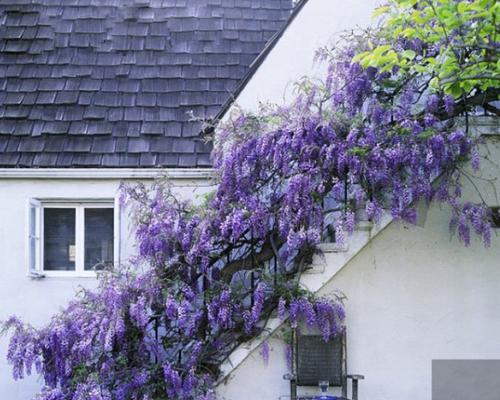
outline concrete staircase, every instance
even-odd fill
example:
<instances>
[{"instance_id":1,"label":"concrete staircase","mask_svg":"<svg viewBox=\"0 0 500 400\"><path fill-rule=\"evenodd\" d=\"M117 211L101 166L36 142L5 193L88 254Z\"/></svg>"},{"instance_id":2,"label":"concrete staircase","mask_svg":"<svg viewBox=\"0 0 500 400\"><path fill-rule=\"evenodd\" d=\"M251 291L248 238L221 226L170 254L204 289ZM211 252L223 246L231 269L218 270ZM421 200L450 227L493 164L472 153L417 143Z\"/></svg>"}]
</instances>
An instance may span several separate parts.
<instances>
[{"instance_id":1,"label":"concrete staircase","mask_svg":"<svg viewBox=\"0 0 500 400\"><path fill-rule=\"evenodd\" d=\"M358 225L353 235L349 237L348 242L345 246L340 246L335 243L323 243L319 247L323 254L315 256L311 265L302 275L300 280L300 284L315 294L322 288L354 257L370 242L372 238L388 226L392 219L388 214L377 225L367 221L361 221ZM258 349L260 345L276 333L278 329L283 325L277 316L273 316L267 323L262 333L251 341L241 344L228 358L221 366L221 376L218 382L219 385L226 381L231 375L252 353Z\"/></svg>"},{"instance_id":2,"label":"concrete staircase","mask_svg":"<svg viewBox=\"0 0 500 400\"><path fill-rule=\"evenodd\" d=\"M333 243L319 245L324 255L315 257L310 267L301 277L300 283L311 291L316 293L323 288L355 257L370 243L372 239L388 226L393 219L389 215L385 215L379 223L374 225L368 222L361 222L352 236L348 238L347 246L341 247ZM222 373L216 389L224 395L220 398L234 400L239 398L234 395L238 390L225 391L224 388L231 387L231 382L235 385L248 385L253 379L240 379L239 371L243 374L253 374L256 368L260 368L255 360L261 360L259 345L272 338L273 345L280 341L273 338L279 338L279 331L282 326L281 321L276 317L269 320L262 334L250 341L241 345L233 352L222 366ZM471 117L470 122L479 136L488 137L500 135L500 126L495 118L477 118ZM279 379L282 385L280 389L275 389L273 393L286 393L288 389L281 378L284 368L278 364L273 370L274 365L267 365L267 370L255 372L259 377L258 384L269 384L274 385L274 380ZM418 204L419 218L417 225L424 226L428 211L426 204ZM492 169L491 173L493 177L496 170L487 164ZM275 396L281 399L290 398L285 396ZM250 387L250 392L254 388ZM231 393L225 397L226 393Z\"/></svg>"}]
</instances>

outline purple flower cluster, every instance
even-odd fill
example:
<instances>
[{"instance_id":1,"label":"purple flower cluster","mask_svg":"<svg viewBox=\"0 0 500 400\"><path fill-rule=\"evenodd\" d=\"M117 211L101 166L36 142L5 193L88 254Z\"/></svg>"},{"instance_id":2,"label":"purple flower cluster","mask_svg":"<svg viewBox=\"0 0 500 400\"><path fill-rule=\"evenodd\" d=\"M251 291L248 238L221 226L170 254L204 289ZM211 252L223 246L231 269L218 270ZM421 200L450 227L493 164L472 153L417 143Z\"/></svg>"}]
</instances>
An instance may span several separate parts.
<instances>
[{"instance_id":1,"label":"purple flower cluster","mask_svg":"<svg viewBox=\"0 0 500 400\"><path fill-rule=\"evenodd\" d=\"M326 298L313 298L301 296L299 297L292 297L287 301L280 297L278 313L279 318L283 320L287 317L286 312L288 309L288 317L292 328L300 328L301 321L306 328L318 327L321 332L324 340L326 341L342 333L344 328L345 312L341 302Z\"/></svg>"},{"instance_id":2,"label":"purple flower cluster","mask_svg":"<svg viewBox=\"0 0 500 400\"><path fill-rule=\"evenodd\" d=\"M176 368L173 368L170 364L166 364L163 366L164 380L166 387L166 394L168 399L190 400L207 399L207 400L211 398L211 394L204 389L207 383L211 381L208 377L206 382L205 380L206 376L197 376L192 369L183 377Z\"/></svg>"},{"instance_id":3,"label":"purple flower cluster","mask_svg":"<svg viewBox=\"0 0 500 400\"><path fill-rule=\"evenodd\" d=\"M207 304L207 317L212 329L216 330L220 328L225 329L231 329L234 325L233 314L234 310L234 306L232 302L231 296L231 292L229 289L225 289L217 296L213 298L211 302Z\"/></svg>"},{"instance_id":4,"label":"purple flower cluster","mask_svg":"<svg viewBox=\"0 0 500 400\"><path fill-rule=\"evenodd\" d=\"M253 304L251 309L243 312L244 325L244 329L245 333L250 334L255 326L260 320L262 312L264 307L264 303L266 298L266 284L263 282L259 282L253 294Z\"/></svg>"},{"instance_id":5,"label":"purple flower cluster","mask_svg":"<svg viewBox=\"0 0 500 400\"><path fill-rule=\"evenodd\" d=\"M133 322L137 327L142 329L148 324L150 316L149 308L147 307L146 300L145 296L140 296L136 302L131 304L129 308L129 313L130 317Z\"/></svg>"},{"instance_id":6,"label":"purple flower cluster","mask_svg":"<svg viewBox=\"0 0 500 400\"><path fill-rule=\"evenodd\" d=\"M457 229L460 238L466 246L469 246L471 242L471 230L481 237L482 237L484 243L487 247L490 246L491 240L491 216L489 210L481 206L468 202L461 206L455 202L454 215L450 223L452 227Z\"/></svg>"},{"instance_id":7,"label":"purple flower cluster","mask_svg":"<svg viewBox=\"0 0 500 400\"><path fill-rule=\"evenodd\" d=\"M265 364L268 365L269 361L270 353L270 348L269 343L267 340L263 342L261 346L260 353Z\"/></svg>"},{"instance_id":8,"label":"purple flower cluster","mask_svg":"<svg viewBox=\"0 0 500 400\"><path fill-rule=\"evenodd\" d=\"M213 155L217 186L200 206L179 200L166 182L155 183L152 189L143 185L124 187L120 202L130 204L135 221L138 254L133 263L102 274L98 290L84 292L42 329L35 329L12 317L3 326L13 332L7 356L16 379L22 379L34 369L42 375L46 387L39 396L44 400L99 400L154 399L213 400L211 387L222 362L237 344L261 332L265 320L276 306L280 320L288 319L292 328L318 328L325 341L343 332L345 314L340 300L319 298L298 288L295 279L328 229L333 228L336 242L343 243L352 234L362 213L377 223L387 210L394 217L416 223L418 201L447 201L453 208L452 226L465 244L470 244L472 231L481 236L486 245L490 242L489 214L484 207L470 203L461 204L460 164L470 159L476 169L479 159L474 138L442 118L443 113L451 115L455 109L454 98L430 92L423 102L418 94L419 83L406 77L396 70L383 72L352 62L355 51L348 49L334 53L322 52L321 57L329 63L324 84L303 81L295 102L288 106L263 106L259 113L238 113L218 128ZM402 48L422 52L426 44L417 40L400 42ZM266 342L261 349L264 359L268 359L269 349ZM393 91L396 82L407 82L397 91Z\"/></svg>"}]
</instances>

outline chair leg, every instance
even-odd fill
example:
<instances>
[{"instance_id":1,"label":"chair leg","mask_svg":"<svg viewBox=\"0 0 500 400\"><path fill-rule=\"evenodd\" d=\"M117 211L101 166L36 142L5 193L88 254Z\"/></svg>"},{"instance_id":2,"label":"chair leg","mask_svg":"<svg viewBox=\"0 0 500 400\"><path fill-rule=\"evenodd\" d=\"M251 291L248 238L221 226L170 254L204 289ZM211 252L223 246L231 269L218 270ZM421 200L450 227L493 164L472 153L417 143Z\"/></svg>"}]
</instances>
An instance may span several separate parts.
<instances>
[{"instance_id":1,"label":"chair leg","mask_svg":"<svg viewBox=\"0 0 500 400\"><path fill-rule=\"evenodd\" d=\"M291 396L291 400L297 400L297 385L295 379L291 379L290 382L290 388Z\"/></svg>"},{"instance_id":2,"label":"chair leg","mask_svg":"<svg viewBox=\"0 0 500 400\"><path fill-rule=\"evenodd\" d=\"M358 400L358 381L357 379L353 379L352 384L352 400Z\"/></svg>"},{"instance_id":3,"label":"chair leg","mask_svg":"<svg viewBox=\"0 0 500 400\"><path fill-rule=\"evenodd\" d=\"M358 400L358 381L364 379L364 376L362 375L347 375L347 378L351 380L352 382L352 386L351 384L352 390L352 400Z\"/></svg>"}]
</instances>

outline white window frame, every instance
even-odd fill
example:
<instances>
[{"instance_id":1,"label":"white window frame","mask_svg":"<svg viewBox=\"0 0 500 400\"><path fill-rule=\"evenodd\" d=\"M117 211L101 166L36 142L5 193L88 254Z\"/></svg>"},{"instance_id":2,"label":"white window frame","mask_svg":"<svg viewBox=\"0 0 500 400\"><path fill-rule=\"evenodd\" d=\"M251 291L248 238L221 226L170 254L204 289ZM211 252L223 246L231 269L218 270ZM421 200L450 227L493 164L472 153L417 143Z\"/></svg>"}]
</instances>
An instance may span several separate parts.
<instances>
[{"instance_id":1,"label":"white window frame","mask_svg":"<svg viewBox=\"0 0 500 400\"><path fill-rule=\"evenodd\" d=\"M118 199L29 199L27 210L27 235L26 258L28 270L28 275L33 278L52 277L80 277L95 278L97 274L96 271L85 271L84 266L85 238L84 215L85 208L113 208L114 216L113 239L113 246L114 264L118 265L120 261L119 253L120 251L119 234L120 230L120 215ZM53 271L45 270L43 265L44 257L44 208L70 208L75 209L75 270L71 271ZM35 254L32 254L31 242L33 238L35 241ZM37 220L32 222L33 214ZM31 231L33 226L35 227L34 232ZM35 210L34 214L31 210Z\"/></svg>"}]
</instances>

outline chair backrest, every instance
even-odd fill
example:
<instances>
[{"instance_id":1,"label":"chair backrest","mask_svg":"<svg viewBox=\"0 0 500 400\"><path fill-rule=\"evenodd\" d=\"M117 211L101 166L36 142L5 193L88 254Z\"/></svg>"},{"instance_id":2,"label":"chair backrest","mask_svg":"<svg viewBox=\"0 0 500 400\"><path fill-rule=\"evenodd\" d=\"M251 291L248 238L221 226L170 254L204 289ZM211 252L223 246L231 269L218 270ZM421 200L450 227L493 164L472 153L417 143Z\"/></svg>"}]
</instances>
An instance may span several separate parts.
<instances>
[{"instance_id":1,"label":"chair backrest","mask_svg":"<svg viewBox=\"0 0 500 400\"><path fill-rule=\"evenodd\" d=\"M345 347L345 336L342 335L327 342L324 341L322 335L297 335L296 339L295 354L296 376L296 384L299 386L317 386L319 381L328 381L330 386L335 386L344 388L345 384L346 370Z\"/></svg>"}]
</instances>

